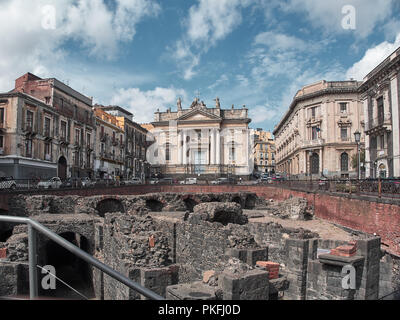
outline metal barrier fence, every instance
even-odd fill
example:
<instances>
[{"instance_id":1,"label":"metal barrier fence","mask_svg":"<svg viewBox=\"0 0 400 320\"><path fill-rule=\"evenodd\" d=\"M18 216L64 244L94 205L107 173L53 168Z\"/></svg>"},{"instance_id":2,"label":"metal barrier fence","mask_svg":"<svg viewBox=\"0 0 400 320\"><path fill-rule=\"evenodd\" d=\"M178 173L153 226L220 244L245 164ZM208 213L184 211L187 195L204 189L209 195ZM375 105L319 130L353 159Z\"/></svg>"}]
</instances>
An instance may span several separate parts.
<instances>
[{"instance_id":1,"label":"metal barrier fence","mask_svg":"<svg viewBox=\"0 0 400 320\"><path fill-rule=\"evenodd\" d=\"M163 300L165 299L152 291L142 286L123 275L101 262L63 238L50 230L41 224L32 219L28 218L8 216L0 216L0 221L13 223L24 224L28 224L28 239L29 261L29 283L30 299L35 299L38 295L37 262L37 232L41 233L78 257L82 259L91 265L99 269L108 275L148 298L155 300Z\"/></svg>"},{"instance_id":2,"label":"metal barrier fence","mask_svg":"<svg viewBox=\"0 0 400 320\"><path fill-rule=\"evenodd\" d=\"M315 180L309 179L311 180L295 180L273 181L273 184L304 191L326 191L338 193L358 194L371 195L381 197L385 197L400 198L400 179L366 179L362 180L354 179L334 179L330 180L326 179L321 179Z\"/></svg>"}]
</instances>

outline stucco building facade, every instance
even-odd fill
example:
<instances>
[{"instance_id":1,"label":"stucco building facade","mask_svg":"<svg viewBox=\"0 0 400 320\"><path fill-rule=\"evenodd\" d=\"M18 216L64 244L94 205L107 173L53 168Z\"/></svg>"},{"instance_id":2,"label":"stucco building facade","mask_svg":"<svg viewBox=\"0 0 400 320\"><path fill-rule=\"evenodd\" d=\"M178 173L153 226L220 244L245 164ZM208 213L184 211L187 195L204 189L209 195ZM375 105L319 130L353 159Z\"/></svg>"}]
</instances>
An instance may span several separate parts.
<instances>
[{"instance_id":1,"label":"stucco building facade","mask_svg":"<svg viewBox=\"0 0 400 320\"><path fill-rule=\"evenodd\" d=\"M95 126L92 111L92 99L83 95L54 78L42 79L28 72L16 80L14 89L10 92L1 95L1 105L3 117L3 141L4 145L2 159L5 175L11 175L15 178L24 179L31 179L36 177L47 178L58 175L60 178L93 176ZM10 166L11 157L15 163ZM5 169L12 167L15 169Z\"/></svg>"},{"instance_id":2,"label":"stucco building facade","mask_svg":"<svg viewBox=\"0 0 400 320\"><path fill-rule=\"evenodd\" d=\"M353 134L357 131L361 132L361 149L363 148L364 136L363 104L359 101L358 90L360 83L356 81L341 81L333 82L321 81L304 87L297 92L288 110L273 132L275 136L277 153L277 171L292 177L303 178L311 176L318 177L322 176L331 177L358 177L358 169L351 166L351 157L356 155L358 147Z\"/></svg>"},{"instance_id":3,"label":"stucco building facade","mask_svg":"<svg viewBox=\"0 0 400 320\"><path fill-rule=\"evenodd\" d=\"M254 132L254 169L259 172L272 174L275 173L275 142L272 133L268 131L264 131L261 129L255 129Z\"/></svg>"},{"instance_id":4,"label":"stucco building facade","mask_svg":"<svg viewBox=\"0 0 400 320\"><path fill-rule=\"evenodd\" d=\"M183 109L180 98L177 103L177 110L172 112L170 107L166 112L155 112L154 128L151 133L155 142L149 147L147 160L151 163L154 171L158 171L166 175L176 176L191 175L215 176L228 175L245 177L250 175L254 168L251 138L248 126L251 121L248 116L248 110L245 106L241 108L221 109L219 98L215 99L216 105L210 108L196 98L188 109Z\"/></svg>"},{"instance_id":5,"label":"stucco building facade","mask_svg":"<svg viewBox=\"0 0 400 320\"><path fill-rule=\"evenodd\" d=\"M124 161L125 157L124 152L125 147L124 130L118 125L118 121L116 117L104 111L102 108L94 107L97 131L97 144L95 160L95 167L96 177L102 179L114 179L117 177L123 176L124 168Z\"/></svg>"},{"instance_id":6,"label":"stucco building facade","mask_svg":"<svg viewBox=\"0 0 400 320\"><path fill-rule=\"evenodd\" d=\"M104 106L96 105L95 107L100 109L116 117L117 124L124 133L123 150L124 148L124 169L123 176L126 180L135 177L143 180L150 175L149 163L146 160L147 138L147 130L139 124L133 121L133 114L121 107L117 106Z\"/></svg>"},{"instance_id":7,"label":"stucco building facade","mask_svg":"<svg viewBox=\"0 0 400 320\"><path fill-rule=\"evenodd\" d=\"M363 103L365 118L366 148L366 176L372 178L383 177L381 178L395 177L400 178L400 112L399 108L400 94L400 78L399 74L400 66L400 48L399 48L367 75L364 79L364 81L360 88L360 97Z\"/></svg>"}]
</instances>

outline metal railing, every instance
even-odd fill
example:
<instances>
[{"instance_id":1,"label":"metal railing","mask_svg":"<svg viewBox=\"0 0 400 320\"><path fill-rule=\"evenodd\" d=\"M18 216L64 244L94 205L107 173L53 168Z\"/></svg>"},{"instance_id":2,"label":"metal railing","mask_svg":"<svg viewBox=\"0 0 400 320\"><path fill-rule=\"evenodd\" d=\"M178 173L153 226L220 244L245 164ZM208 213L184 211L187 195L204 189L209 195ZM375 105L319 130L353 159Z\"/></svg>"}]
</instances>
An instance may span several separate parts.
<instances>
[{"instance_id":1,"label":"metal railing","mask_svg":"<svg viewBox=\"0 0 400 320\"><path fill-rule=\"evenodd\" d=\"M29 285L30 299L35 299L38 295L37 263L37 241L36 232L39 232L46 236L76 256L102 271L111 277L148 298L155 300L164 300L164 298L152 291L140 285L96 259L87 253L63 238L36 221L29 218L6 216L0 216L0 221L5 222L27 224L28 226L28 234L29 278Z\"/></svg>"}]
</instances>

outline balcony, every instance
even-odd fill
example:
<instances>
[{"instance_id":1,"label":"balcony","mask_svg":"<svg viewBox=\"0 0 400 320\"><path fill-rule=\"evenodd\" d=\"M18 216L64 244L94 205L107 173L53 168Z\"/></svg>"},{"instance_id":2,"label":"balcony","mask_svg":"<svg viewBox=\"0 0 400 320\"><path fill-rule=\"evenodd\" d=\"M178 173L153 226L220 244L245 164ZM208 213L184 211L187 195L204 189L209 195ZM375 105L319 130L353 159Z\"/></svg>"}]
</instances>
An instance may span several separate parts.
<instances>
[{"instance_id":1,"label":"balcony","mask_svg":"<svg viewBox=\"0 0 400 320\"><path fill-rule=\"evenodd\" d=\"M102 142L106 142L107 138L107 134L101 134L100 137L100 141Z\"/></svg>"},{"instance_id":2,"label":"balcony","mask_svg":"<svg viewBox=\"0 0 400 320\"><path fill-rule=\"evenodd\" d=\"M119 143L117 139L112 139L112 145L117 146L118 146Z\"/></svg>"},{"instance_id":3,"label":"balcony","mask_svg":"<svg viewBox=\"0 0 400 320\"><path fill-rule=\"evenodd\" d=\"M25 125L25 131L29 133L33 133L33 123L31 122L27 122Z\"/></svg>"},{"instance_id":4,"label":"balcony","mask_svg":"<svg viewBox=\"0 0 400 320\"><path fill-rule=\"evenodd\" d=\"M320 146L324 144L325 144L325 139L317 139L315 140L305 141L302 143L302 147L305 148Z\"/></svg>"},{"instance_id":5,"label":"balcony","mask_svg":"<svg viewBox=\"0 0 400 320\"><path fill-rule=\"evenodd\" d=\"M371 119L367 122L365 124L365 130L368 131L374 130L385 129L389 131L391 131L392 122L391 119L391 114L384 114L386 115L381 115L375 118Z\"/></svg>"}]
</instances>

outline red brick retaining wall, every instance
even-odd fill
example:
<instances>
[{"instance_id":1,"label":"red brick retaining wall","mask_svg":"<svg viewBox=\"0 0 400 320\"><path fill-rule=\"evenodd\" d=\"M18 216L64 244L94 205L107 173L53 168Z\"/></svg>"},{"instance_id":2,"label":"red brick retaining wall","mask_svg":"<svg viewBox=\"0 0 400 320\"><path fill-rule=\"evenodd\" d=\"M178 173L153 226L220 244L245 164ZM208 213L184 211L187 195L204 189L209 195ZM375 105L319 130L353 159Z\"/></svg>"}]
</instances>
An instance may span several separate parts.
<instances>
[{"instance_id":1,"label":"red brick retaining wall","mask_svg":"<svg viewBox=\"0 0 400 320\"><path fill-rule=\"evenodd\" d=\"M223 185L218 186L206 185L140 185L136 186L130 186L107 188L59 190L43 191L31 193L23 192L27 194L79 195L84 196L103 195L107 194L128 195L163 192L196 192L213 193L246 191L255 193L260 197L267 199L284 200L292 196L306 198L310 204L314 206L316 217L324 219L336 223L349 228L381 236L382 242L388 245L391 252L400 255L400 204L394 200L367 199L356 195L338 195L327 193L297 191L275 186L257 186ZM8 193L0 194L0 209L7 210L9 197L13 194Z\"/></svg>"}]
</instances>

